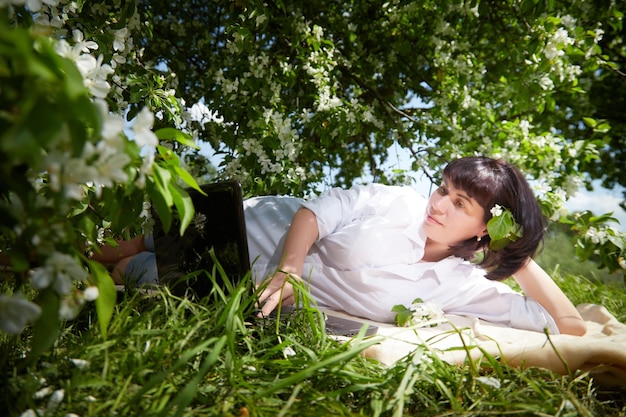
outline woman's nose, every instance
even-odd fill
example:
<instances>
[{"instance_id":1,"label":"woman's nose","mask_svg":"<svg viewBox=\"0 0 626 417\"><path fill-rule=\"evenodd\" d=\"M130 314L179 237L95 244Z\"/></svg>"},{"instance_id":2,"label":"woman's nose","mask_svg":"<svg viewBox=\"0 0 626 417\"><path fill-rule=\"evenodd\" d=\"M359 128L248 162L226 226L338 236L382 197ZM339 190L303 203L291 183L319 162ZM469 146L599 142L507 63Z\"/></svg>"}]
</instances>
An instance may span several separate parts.
<instances>
[{"instance_id":1,"label":"woman's nose","mask_svg":"<svg viewBox=\"0 0 626 417\"><path fill-rule=\"evenodd\" d=\"M443 196L433 201L432 205L435 210L441 213L446 211L450 201L450 198L447 196Z\"/></svg>"}]
</instances>

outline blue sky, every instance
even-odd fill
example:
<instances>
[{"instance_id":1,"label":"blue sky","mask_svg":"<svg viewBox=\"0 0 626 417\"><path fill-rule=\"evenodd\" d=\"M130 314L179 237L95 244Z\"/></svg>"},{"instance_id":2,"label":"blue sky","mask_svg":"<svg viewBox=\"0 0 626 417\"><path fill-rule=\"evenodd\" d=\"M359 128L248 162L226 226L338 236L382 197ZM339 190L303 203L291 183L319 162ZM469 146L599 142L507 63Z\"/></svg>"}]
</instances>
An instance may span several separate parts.
<instances>
[{"instance_id":1,"label":"blue sky","mask_svg":"<svg viewBox=\"0 0 626 417\"><path fill-rule=\"evenodd\" d=\"M567 206L569 210L574 211L590 210L595 214L602 214L610 212L614 212L614 217L620 221L619 229L626 232L626 211L621 208L619 204L623 199L623 188L621 187L611 190L605 189L597 185L595 190L591 192L582 189L575 197L569 200Z\"/></svg>"}]
</instances>

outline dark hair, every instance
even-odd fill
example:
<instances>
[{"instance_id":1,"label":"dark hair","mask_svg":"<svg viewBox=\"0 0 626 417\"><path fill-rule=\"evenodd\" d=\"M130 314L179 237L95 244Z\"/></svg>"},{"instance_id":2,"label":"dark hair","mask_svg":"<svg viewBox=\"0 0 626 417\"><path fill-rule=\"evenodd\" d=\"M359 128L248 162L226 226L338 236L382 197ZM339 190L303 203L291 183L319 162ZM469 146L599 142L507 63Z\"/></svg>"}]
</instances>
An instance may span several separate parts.
<instances>
[{"instance_id":1,"label":"dark hair","mask_svg":"<svg viewBox=\"0 0 626 417\"><path fill-rule=\"evenodd\" d=\"M507 162L486 157L466 157L450 162L445 168L443 174L445 180L451 183L454 187L462 190L475 199L483 208L485 212L484 218L485 224L492 218L491 209L497 204L510 210L518 224L523 228L523 236L514 242L509 243L503 250L489 250L490 236L485 236L479 241L475 238L471 238L451 248L454 255L469 260L476 260L478 266L486 270L488 280L502 280L512 275L524 265L530 257L534 256L543 239L546 226L545 221L533 192L522 173L515 167ZM482 259L476 255L483 251Z\"/></svg>"}]
</instances>

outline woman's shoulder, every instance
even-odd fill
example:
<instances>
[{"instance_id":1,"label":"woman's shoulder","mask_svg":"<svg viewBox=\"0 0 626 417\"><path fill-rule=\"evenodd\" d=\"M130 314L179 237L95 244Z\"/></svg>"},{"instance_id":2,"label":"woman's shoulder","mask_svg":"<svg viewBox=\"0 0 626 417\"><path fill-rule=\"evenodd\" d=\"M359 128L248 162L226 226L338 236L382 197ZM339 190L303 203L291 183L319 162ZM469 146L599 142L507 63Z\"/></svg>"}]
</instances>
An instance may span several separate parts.
<instances>
[{"instance_id":1,"label":"woman's shoulder","mask_svg":"<svg viewBox=\"0 0 626 417\"><path fill-rule=\"evenodd\" d=\"M302 199L296 197L281 195L265 195L263 196L256 196L247 198L243 200L243 205L244 209L254 208L269 207L279 208L282 207L296 207L301 203Z\"/></svg>"},{"instance_id":2,"label":"woman's shoulder","mask_svg":"<svg viewBox=\"0 0 626 417\"><path fill-rule=\"evenodd\" d=\"M373 196L396 197L401 197L421 201L427 199L414 188L407 185L390 185L379 183L369 183L371 184L360 186L360 187L368 192Z\"/></svg>"}]
</instances>

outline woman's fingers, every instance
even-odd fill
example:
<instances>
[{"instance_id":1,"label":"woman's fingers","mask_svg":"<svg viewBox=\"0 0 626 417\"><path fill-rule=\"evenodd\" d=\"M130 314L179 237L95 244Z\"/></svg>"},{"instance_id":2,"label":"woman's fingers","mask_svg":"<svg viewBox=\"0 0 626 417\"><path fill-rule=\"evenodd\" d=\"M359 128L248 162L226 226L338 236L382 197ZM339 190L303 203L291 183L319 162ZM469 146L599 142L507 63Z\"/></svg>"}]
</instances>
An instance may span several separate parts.
<instances>
[{"instance_id":1,"label":"woman's fingers","mask_svg":"<svg viewBox=\"0 0 626 417\"><path fill-rule=\"evenodd\" d=\"M258 317L263 317L269 315L281 302L284 306L293 302L293 288L292 284L286 281L286 275L282 274L272 277L271 279L259 296L259 302L262 306Z\"/></svg>"},{"instance_id":2,"label":"woman's fingers","mask_svg":"<svg viewBox=\"0 0 626 417\"><path fill-rule=\"evenodd\" d=\"M273 276L263 283L262 282L261 287L265 286L265 287L259 296L259 303L262 303L276 291L280 291L284 284L286 276L283 274L278 274Z\"/></svg>"},{"instance_id":3,"label":"woman's fingers","mask_svg":"<svg viewBox=\"0 0 626 417\"><path fill-rule=\"evenodd\" d=\"M262 306L260 315L263 317L269 315L282 301L283 305L290 299L293 299L293 287L290 283L286 282L282 287L276 290L268 296L266 297L265 301Z\"/></svg>"}]
</instances>

